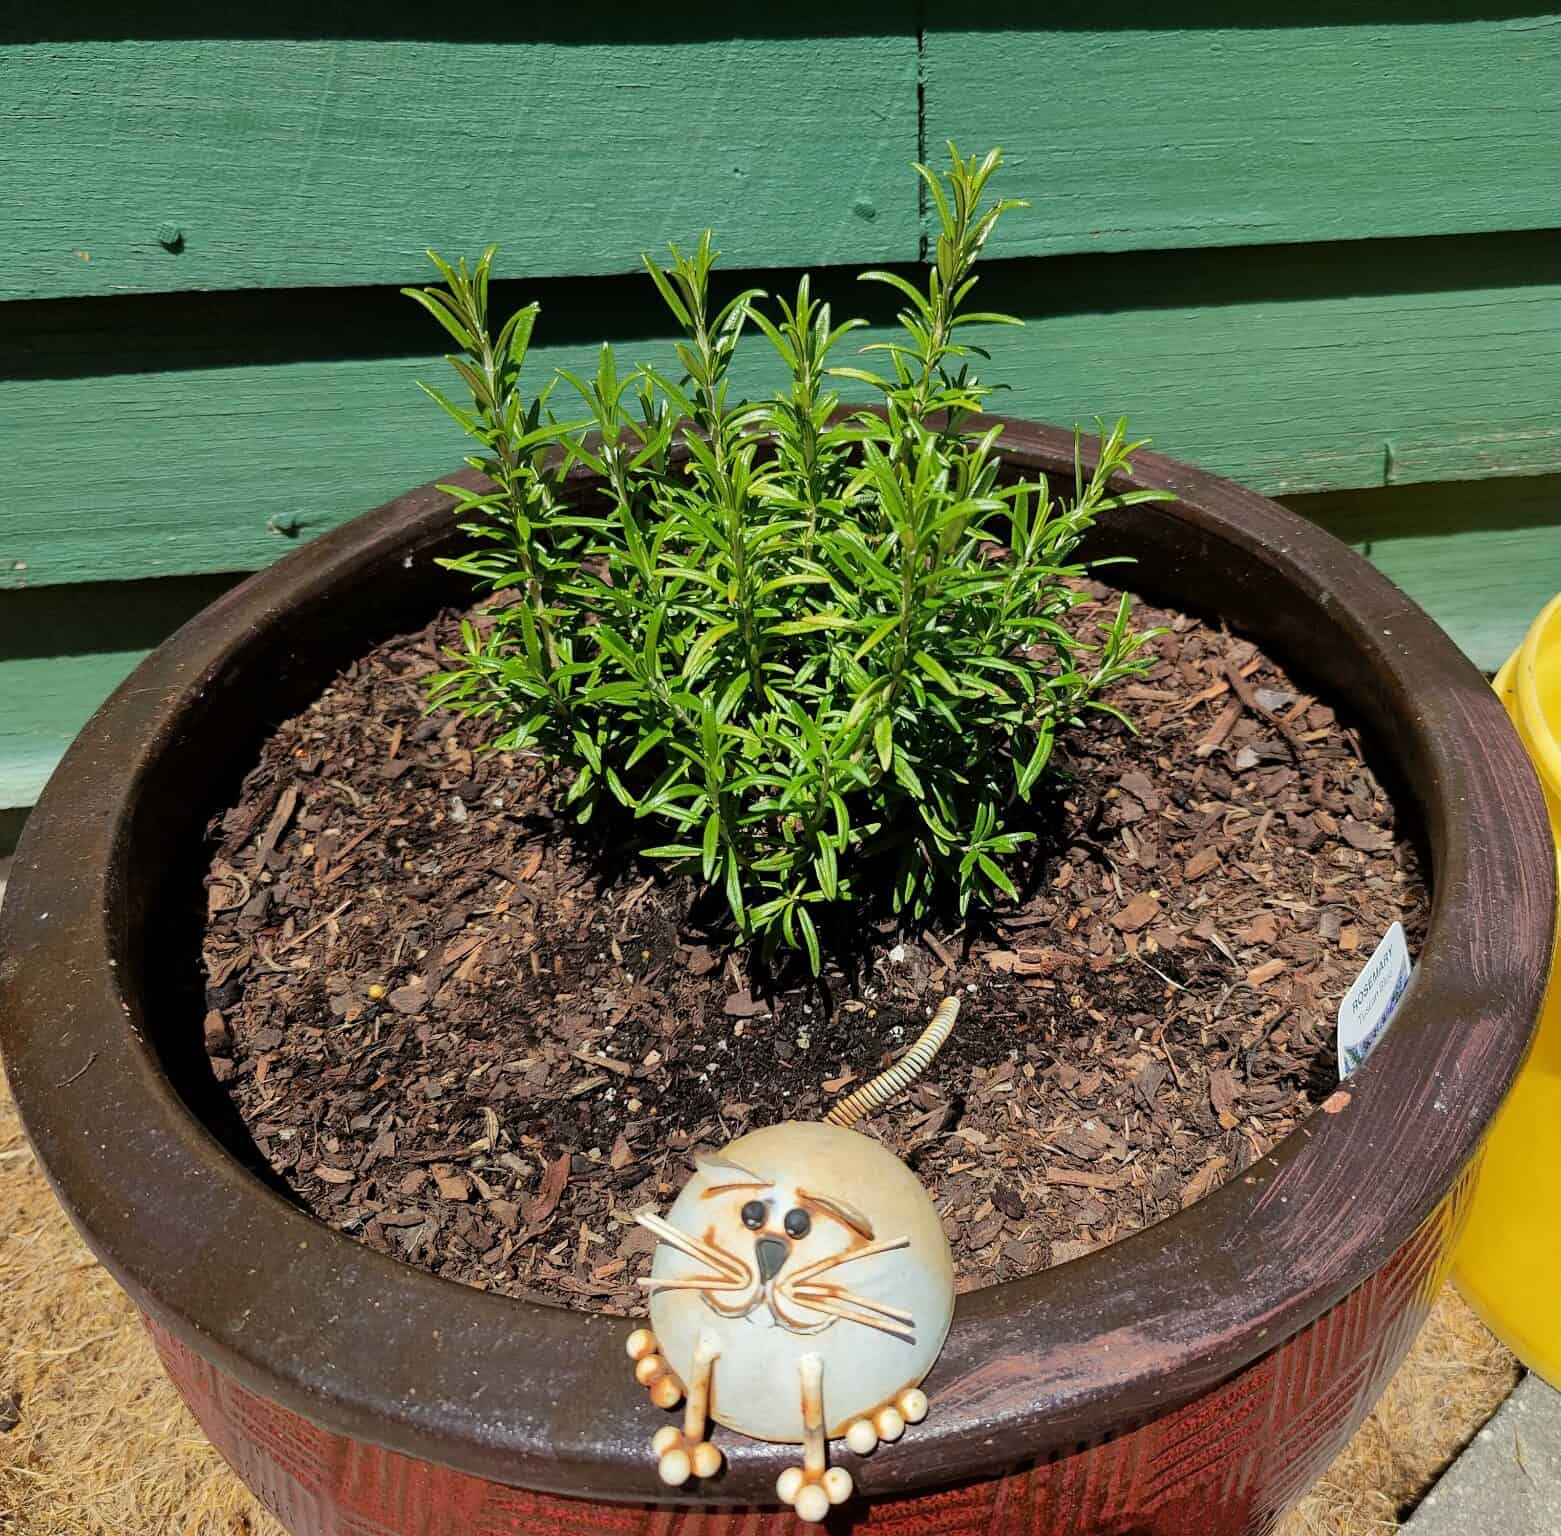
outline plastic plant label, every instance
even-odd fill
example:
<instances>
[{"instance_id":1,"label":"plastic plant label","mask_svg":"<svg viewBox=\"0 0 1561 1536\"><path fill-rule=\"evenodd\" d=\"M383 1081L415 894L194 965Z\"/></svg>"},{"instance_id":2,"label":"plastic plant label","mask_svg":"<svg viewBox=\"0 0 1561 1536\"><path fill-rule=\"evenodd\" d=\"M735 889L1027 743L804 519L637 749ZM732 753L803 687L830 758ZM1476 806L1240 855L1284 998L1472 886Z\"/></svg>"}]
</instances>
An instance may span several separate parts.
<instances>
[{"instance_id":1,"label":"plastic plant label","mask_svg":"<svg viewBox=\"0 0 1561 1536\"><path fill-rule=\"evenodd\" d=\"M1363 1063L1389 1025L1410 979L1412 969L1403 924L1394 922L1339 1005L1337 1045L1340 1079L1348 1076Z\"/></svg>"}]
</instances>

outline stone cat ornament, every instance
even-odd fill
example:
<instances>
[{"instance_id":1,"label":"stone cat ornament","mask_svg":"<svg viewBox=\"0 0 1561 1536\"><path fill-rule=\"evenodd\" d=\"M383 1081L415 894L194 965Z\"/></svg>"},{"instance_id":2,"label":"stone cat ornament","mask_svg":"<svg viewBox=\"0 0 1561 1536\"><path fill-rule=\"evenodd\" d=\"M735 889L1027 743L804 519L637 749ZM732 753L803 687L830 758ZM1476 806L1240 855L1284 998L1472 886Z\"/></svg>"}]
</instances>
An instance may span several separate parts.
<instances>
[{"instance_id":1,"label":"stone cat ornament","mask_svg":"<svg viewBox=\"0 0 1561 1536\"><path fill-rule=\"evenodd\" d=\"M750 1437L802 1446L802 1462L781 1474L776 1492L803 1520L818 1521L853 1492L849 1471L827 1465L827 1440L842 1437L860 1455L926 1417L928 1404L919 1387L941 1351L952 1318L955 1276L939 1215L916 1176L881 1144L848 1127L895 1095L925 1068L951 1031L959 1003L949 998L901 1061L836 1106L822 1122L785 1122L740 1136L713 1158L702 1159L663 1219L647 1209L636 1216L659 1240L647 1279L651 1328L637 1329L626 1343L638 1379L658 1406L672 1408L687 1394L683 1426L666 1425L651 1441L662 1480L673 1487L717 1473L723 1456L705 1435L709 1419Z\"/></svg>"}]
</instances>

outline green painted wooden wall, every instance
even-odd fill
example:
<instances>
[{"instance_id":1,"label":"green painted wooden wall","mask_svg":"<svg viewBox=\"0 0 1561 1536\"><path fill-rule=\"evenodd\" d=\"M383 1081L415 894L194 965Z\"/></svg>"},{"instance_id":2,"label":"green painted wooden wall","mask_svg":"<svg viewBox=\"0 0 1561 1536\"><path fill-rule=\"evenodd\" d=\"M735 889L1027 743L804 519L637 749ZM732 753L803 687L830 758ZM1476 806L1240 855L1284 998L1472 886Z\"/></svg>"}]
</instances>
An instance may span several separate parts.
<instances>
[{"instance_id":1,"label":"green painted wooden wall","mask_svg":"<svg viewBox=\"0 0 1561 1536\"><path fill-rule=\"evenodd\" d=\"M1238 7L1201 0L1127 0L1112 9L996 0L950 24L924 6L860 0L764 7L687 3L669 19L621 2L479 15L391 0L371 10L280 2L228 16L184 0L118 6L15 0L0 16L0 467L0 809L27 806L84 717L142 653L234 578L458 460L462 444L414 385L438 371L436 337L394 288L425 276L424 247L470 252L498 240L504 300L543 302L538 365L583 361L604 337L634 356L666 356L667 336L637 256L713 223L733 281L789 290L800 270L881 325L889 319L851 279L858 266L915 262L928 224L908 163L948 139L1009 152L1008 190L1034 205L1005 224L986 271L990 297L1028 321L992 340L1010 411L1066 422L1125 411L1158 446L1282 496L1363 550L1435 614L1478 662L1493 667L1561 576L1561 15L1492 0L1344 0Z\"/></svg>"}]
</instances>

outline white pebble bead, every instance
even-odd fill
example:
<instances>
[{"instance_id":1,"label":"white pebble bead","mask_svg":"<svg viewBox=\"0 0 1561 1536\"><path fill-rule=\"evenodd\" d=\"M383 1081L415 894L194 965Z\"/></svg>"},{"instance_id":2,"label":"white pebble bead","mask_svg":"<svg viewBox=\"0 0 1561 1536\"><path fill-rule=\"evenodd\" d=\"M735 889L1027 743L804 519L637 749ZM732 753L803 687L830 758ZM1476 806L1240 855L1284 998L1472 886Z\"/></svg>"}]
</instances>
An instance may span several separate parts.
<instances>
[{"instance_id":1,"label":"white pebble bead","mask_svg":"<svg viewBox=\"0 0 1561 1536\"><path fill-rule=\"evenodd\" d=\"M847 1428L845 1438L849 1449L858 1455L864 1456L872 1452L878 1442L877 1432L870 1421L864 1418L853 1421Z\"/></svg>"},{"instance_id":2,"label":"white pebble bead","mask_svg":"<svg viewBox=\"0 0 1561 1536\"><path fill-rule=\"evenodd\" d=\"M795 1499L794 1508L798 1517L805 1522L814 1523L822 1521L827 1515L830 1507L829 1497L822 1486L815 1483L802 1488Z\"/></svg>"},{"instance_id":3,"label":"white pebble bead","mask_svg":"<svg viewBox=\"0 0 1561 1536\"><path fill-rule=\"evenodd\" d=\"M844 1467L836 1466L828 1469L823 1476L822 1485L831 1504L840 1504L850 1497L853 1490L853 1481L849 1472Z\"/></svg>"}]
</instances>

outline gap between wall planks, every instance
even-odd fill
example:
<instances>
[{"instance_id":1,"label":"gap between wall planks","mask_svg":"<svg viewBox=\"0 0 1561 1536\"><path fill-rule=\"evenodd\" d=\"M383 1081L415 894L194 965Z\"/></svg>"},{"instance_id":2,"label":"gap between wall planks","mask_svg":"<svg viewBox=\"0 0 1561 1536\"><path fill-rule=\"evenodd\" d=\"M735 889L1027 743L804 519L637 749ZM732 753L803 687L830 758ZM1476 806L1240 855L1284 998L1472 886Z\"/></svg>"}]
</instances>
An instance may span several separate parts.
<instances>
[{"instance_id":1,"label":"gap between wall planks","mask_svg":"<svg viewBox=\"0 0 1561 1536\"><path fill-rule=\"evenodd\" d=\"M1362 551L1436 617L1475 662L1490 672L1507 656L1542 605L1561 588L1561 475L1523 479L1414 486L1286 498L1290 505ZM230 575L38 588L8 595L0 604L0 807L30 807L63 750L99 703L150 648L240 578ZM0 854L4 839L4 809L0 809Z\"/></svg>"},{"instance_id":2,"label":"gap between wall planks","mask_svg":"<svg viewBox=\"0 0 1561 1536\"><path fill-rule=\"evenodd\" d=\"M1161 450L1276 494L1488 477L1543 475L1561 470L1561 246L1547 233L994 262L983 277L981 300L1027 317L1027 326L966 333L992 348L991 376L1008 382L993 408L1065 423L1122 413ZM53 301L7 305L0 355L0 588L258 568L304 539L452 467L463 450L458 431L415 387L445 375L429 320L392 290L376 289ZM498 285L499 311L536 296L543 303L532 381L559 361L590 370L603 332L619 339L621 360L672 361L648 279L639 276ZM766 343L755 334L734 379L739 391L767 390L779 378ZM829 268L817 280L842 306L883 305L885 290ZM729 277L789 293L795 272L732 273Z\"/></svg>"}]
</instances>

